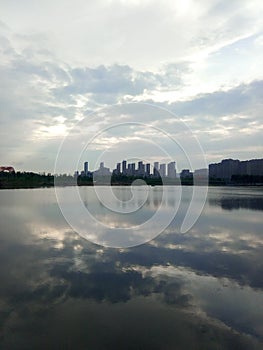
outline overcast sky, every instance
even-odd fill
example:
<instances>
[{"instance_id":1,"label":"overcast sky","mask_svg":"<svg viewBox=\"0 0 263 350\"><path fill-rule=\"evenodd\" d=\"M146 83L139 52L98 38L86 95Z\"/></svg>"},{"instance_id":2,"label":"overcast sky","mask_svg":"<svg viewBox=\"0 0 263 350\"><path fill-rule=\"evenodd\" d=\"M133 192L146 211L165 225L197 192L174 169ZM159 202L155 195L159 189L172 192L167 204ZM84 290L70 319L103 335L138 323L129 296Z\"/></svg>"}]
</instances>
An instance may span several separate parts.
<instances>
[{"instance_id":1,"label":"overcast sky","mask_svg":"<svg viewBox=\"0 0 263 350\"><path fill-rule=\"evenodd\" d=\"M231 157L241 159L262 158L263 70L263 4L261 0L201 1L183 0L148 1L132 0L56 0L34 1L0 0L0 165L12 165L18 170L47 171L53 172L60 143L75 124L85 119L86 140L76 138L76 129L72 141L72 150L63 156L65 160L57 171L72 172L72 159L88 159L93 167L99 158L111 167L122 157L164 161L168 161L169 157L159 153L155 146L165 147L166 141L168 155L177 161L178 142L178 119L182 120L200 142L208 163ZM127 117L131 111L130 107L120 109L109 106L135 102L148 103L151 107L137 108ZM146 125L132 127L112 126L133 119ZM168 144L166 132L175 138L175 148ZM106 106L105 121L97 116ZM164 132L162 136L157 136L155 127ZM79 142L83 144L81 155L77 146ZM153 113L153 105L158 107ZM88 146L93 135L92 145ZM187 165L182 161L181 167Z\"/></svg>"}]
</instances>

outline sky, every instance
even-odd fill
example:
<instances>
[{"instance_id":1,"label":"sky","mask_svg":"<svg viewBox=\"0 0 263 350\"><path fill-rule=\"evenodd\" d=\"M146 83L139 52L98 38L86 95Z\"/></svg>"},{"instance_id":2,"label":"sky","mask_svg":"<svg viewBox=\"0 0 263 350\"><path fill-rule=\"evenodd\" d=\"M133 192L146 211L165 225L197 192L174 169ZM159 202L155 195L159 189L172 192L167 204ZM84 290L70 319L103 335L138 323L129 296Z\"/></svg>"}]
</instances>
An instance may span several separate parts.
<instances>
[{"instance_id":1,"label":"sky","mask_svg":"<svg viewBox=\"0 0 263 350\"><path fill-rule=\"evenodd\" d=\"M81 170L83 161L88 160L92 169L102 160L111 168L123 158L165 162L173 159L177 161L178 169L185 167L203 167L205 163L217 162L224 158L237 158L243 160L262 157L263 72L262 68L263 54L263 2L259 0L208 1L178 0L157 1L153 0L103 0L89 1L85 0L6 1L0 0L0 165L10 165L21 171L72 172L77 168ZM64 139L68 143L67 147L60 146ZM59 167L55 165L58 158L64 160L59 162Z\"/></svg>"}]
</instances>

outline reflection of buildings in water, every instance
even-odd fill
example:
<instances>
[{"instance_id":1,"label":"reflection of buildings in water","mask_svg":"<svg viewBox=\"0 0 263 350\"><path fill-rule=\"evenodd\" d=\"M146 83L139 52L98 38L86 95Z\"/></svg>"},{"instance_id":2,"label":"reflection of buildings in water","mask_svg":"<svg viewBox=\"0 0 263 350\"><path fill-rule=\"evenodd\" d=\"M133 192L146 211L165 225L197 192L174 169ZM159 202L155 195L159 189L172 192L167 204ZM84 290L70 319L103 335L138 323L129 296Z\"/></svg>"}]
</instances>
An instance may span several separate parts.
<instances>
[{"instance_id":1,"label":"reflection of buildings in water","mask_svg":"<svg viewBox=\"0 0 263 350\"><path fill-rule=\"evenodd\" d=\"M214 198L209 198L209 205L214 206L221 206L222 209L227 210L242 209L263 210L263 198L261 197L224 197L216 199Z\"/></svg>"},{"instance_id":2,"label":"reflection of buildings in water","mask_svg":"<svg viewBox=\"0 0 263 350\"><path fill-rule=\"evenodd\" d=\"M177 202L177 200L176 193L172 191L168 192L164 190L161 188L160 190L156 191L154 190L150 192L149 193L147 200L145 203L145 206L152 207L154 207L156 209L160 207L161 205L164 207L171 208L176 206Z\"/></svg>"},{"instance_id":3,"label":"reflection of buildings in water","mask_svg":"<svg viewBox=\"0 0 263 350\"><path fill-rule=\"evenodd\" d=\"M178 197L176 191L169 190L169 192L161 188L155 189L146 189L147 193L143 191L139 191L134 193L134 197L133 198L129 187L126 192L118 193L113 192L117 199L115 200L119 200L120 207L123 208L137 209L143 207L151 208L156 210L161 206L164 208L175 208L177 205ZM82 194L83 204L87 209L92 207L94 210L94 204L100 207L104 207L104 204L95 195L89 196L86 192Z\"/></svg>"}]
</instances>

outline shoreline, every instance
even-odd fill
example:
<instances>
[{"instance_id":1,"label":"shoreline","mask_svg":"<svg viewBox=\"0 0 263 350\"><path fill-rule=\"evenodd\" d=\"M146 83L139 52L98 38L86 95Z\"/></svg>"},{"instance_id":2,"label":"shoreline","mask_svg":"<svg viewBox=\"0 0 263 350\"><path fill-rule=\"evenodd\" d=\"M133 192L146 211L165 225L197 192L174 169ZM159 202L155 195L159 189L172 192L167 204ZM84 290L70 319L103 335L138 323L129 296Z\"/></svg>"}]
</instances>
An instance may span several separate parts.
<instances>
[{"instance_id":1,"label":"shoreline","mask_svg":"<svg viewBox=\"0 0 263 350\"><path fill-rule=\"evenodd\" d=\"M172 187L176 186L189 187L213 187L217 188L222 187L234 188L238 187L245 188L262 188L263 184L222 184L218 185L212 184L204 185L206 184L159 184L153 185L149 184L135 185L125 183L123 184L114 184L110 185L104 184L90 184L80 185L72 184L56 185L58 186L51 185L31 186L33 185L23 186L12 186L0 187L0 191L3 190L7 190L26 189L30 190L35 189L46 189L55 188L78 187L95 187L99 186L104 187L127 187L136 186L141 187L139 186L158 187Z\"/></svg>"},{"instance_id":2,"label":"shoreline","mask_svg":"<svg viewBox=\"0 0 263 350\"><path fill-rule=\"evenodd\" d=\"M41 174L37 174L32 172L24 173L16 172L18 173L4 173L0 174L0 189L23 189L46 188L77 186L81 187L86 186L147 186L153 187L156 186L186 186L231 187L263 187L263 177L254 177L236 178L225 180L227 179L216 179L212 177L208 178L200 177L199 178L191 177L172 178L166 177L163 178L159 177L140 177L124 176L118 177L114 176L110 179L102 177L93 182L93 177L75 177L65 174L61 175Z\"/></svg>"}]
</instances>

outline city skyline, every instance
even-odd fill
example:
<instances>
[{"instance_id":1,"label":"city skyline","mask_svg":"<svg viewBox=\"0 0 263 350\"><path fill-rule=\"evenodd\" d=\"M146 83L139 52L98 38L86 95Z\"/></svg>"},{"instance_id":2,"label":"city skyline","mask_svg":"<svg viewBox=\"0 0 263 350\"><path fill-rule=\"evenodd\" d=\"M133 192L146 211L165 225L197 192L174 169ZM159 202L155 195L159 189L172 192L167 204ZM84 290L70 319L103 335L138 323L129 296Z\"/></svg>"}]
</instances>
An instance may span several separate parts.
<instances>
[{"instance_id":1,"label":"city skyline","mask_svg":"<svg viewBox=\"0 0 263 350\"><path fill-rule=\"evenodd\" d=\"M118 175L131 176L154 177L164 177L175 178L180 176L187 177L194 175L198 177L203 177L220 178L226 180L230 180L232 175L240 175L263 176L263 159L252 159L243 161L227 158L218 163L212 163L208 165L208 168L194 169L182 169L178 173L176 167L176 162L174 161L167 163L154 162L153 164L140 161L137 162L137 167L135 162L130 163L125 160L116 163L116 167L112 169L105 167L104 162L100 162L99 168L92 171L89 170L88 162L84 161L84 169L80 172L76 170L74 175L91 176L92 174L97 172L98 175Z\"/></svg>"},{"instance_id":2,"label":"city skyline","mask_svg":"<svg viewBox=\"0 0 263 350\"><path fill-rule=\"evenodd\" d=\"M195 169L183 169L177 171L175 161L159 164L159 162L149 163L144 163L143 161L133 162L132 163L126 160L116 163L116 167L112 169L105 167L105 163L103 160L97 169L90 170L88 161L83 162L83 170L76 170L72 173L67 174L71 176L86 176L91 177L95 174L107 176L115 175L119 175L143 177L167 177L171 178L182 177L192 177L190 176L203 177L218 178L229 181L233 175L263 176L263 158L257 159L256 158L245 160L226 158L217 163L210 163L207 168ZM0 172L21 172L21 170L15 170L14 166L0 165ZM39 174L43 174L47 172L39 172Z\"/></svg>"},{"instance_id":3,"label":"city skyline","mask_svg":"<svg viewBox=\"0 0 263 350\"><path fill-rule=\"evenodd\" d=\"M111 174L115 175L138 176L148 176L152 175L156 177L164 177L166 176L172 178L176 178L176 162L174 161L167 163L163 163L159 164L159 162L154 162L154 164L149 163L145 163L142 161L138 161L136 167L136 162L129 162L126 160L122 160L122 162L117 162L116 167L112 169L105 167L104 162L100 162L99 168L92 170L94 171L89 170L89 162L87 161L84 162L84 168L80 173L77 169L75 172L75 176L80 174L87 176L91 174L97 172L101 174L107 175Z\"/></svg>"}]
</instances>

